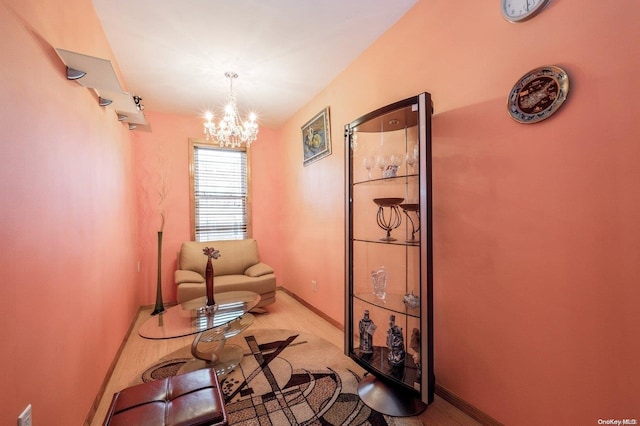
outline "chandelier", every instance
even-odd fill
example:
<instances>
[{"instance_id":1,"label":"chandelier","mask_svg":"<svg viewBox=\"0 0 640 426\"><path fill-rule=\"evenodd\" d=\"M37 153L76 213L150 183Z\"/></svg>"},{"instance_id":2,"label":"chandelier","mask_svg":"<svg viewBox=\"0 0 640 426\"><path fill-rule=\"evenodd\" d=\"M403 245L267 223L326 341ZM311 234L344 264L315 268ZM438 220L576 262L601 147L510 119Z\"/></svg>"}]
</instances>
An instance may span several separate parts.
<instances>
[{"instance_id":1,"label":"chandelier","mask_svg":"<svg viewBox=\"0 0 640 426\"><path fill-rule=\"evenodd\" d=\"M205 115L204 130L207 141L212 139L218 142L220 146L235 148L244 144L248 147L257 138L258 130L258 125L256 121L256 116L253 112L249 115L248 119L243 122L240 118L236 102L236 97L233 91L233 80L239 76L234 72L226 72L225 75L229 80L229 92L226 98L226 103L224 109L224 115L218 123L213 122L214 117L212 113L207 111Z\"/></svg>"}]
</instances>

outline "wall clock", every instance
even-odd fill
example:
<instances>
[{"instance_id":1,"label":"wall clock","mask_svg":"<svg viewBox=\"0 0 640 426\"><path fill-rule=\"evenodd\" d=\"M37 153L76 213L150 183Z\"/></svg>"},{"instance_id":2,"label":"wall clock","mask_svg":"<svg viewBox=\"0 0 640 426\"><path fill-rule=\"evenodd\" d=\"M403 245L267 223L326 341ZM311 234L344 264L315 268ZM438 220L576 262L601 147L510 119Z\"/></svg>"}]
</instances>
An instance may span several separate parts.
<instances>
[{"instance_id":1,"label":"wall clock","mask_svg":"<svg viewBox=\"0 0 640 426\"><path fill-rule=\"evenodd\" d=\"M515 23L525 21L532 18L539 13L549 4L551 0L501 0L502 7L501 8L503 17L507 20Z\"/></svg>"},{"instance_id":2,"label":"wall clock","mask_svg":"<svg viewBox=\"0 0 640 426\"><path fill-rule=\"evenodd\" d=\"M534 123L546 119L558 110L567 97L569 86L569 79L567 74L562 68L555 66L544 66L530 71L523 76L513 87L509 95L507 104L509 113L513 119L521 123Z\"/></svg>"}]
</instances>

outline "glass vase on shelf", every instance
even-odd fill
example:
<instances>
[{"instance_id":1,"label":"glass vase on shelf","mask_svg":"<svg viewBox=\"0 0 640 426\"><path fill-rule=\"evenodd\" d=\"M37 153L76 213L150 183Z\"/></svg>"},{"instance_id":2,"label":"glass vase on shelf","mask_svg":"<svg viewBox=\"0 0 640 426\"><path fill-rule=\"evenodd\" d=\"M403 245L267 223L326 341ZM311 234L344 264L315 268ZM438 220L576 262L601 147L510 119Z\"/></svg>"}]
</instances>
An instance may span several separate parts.
<instances>
[{"instance_id":1,"label":"glass vase on shelf","mask_svg":"<svg viewBox=\"0 0 640 426\"><path fill-rule=\"evenodd\" d=\"M373 286L373 292L376 297L380 299L385 299L386 295L387 277L388 275L384 266L382 266L377 269L372 271L371 275Z\"/></svg>"}]
</instances>

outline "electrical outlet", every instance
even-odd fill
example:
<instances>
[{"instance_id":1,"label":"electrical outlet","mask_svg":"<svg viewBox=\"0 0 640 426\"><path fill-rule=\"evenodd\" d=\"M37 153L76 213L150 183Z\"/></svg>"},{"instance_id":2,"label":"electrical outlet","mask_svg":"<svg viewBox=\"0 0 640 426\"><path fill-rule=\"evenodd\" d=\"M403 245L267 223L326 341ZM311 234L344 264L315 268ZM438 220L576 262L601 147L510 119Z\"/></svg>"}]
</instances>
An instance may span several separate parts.
<instances>
[{"instance_id":1,"label":"electrical outlet","mask_svg":"<svg viewBox=\"0 0 640 426\"><path fill-rule=\"evenodd\" d=\"M311 283L312 291L316 292L317 290L317 284L316 280L312 280Z\"/></svg>"},{"instance_id":2,"label":"electrical outlet","mask_svg":"<svg viewBox=\"0 0 640 426\"><path fill-rule=\"evenodd\" d=\"M17 425L20 426L32 426L32 419L31 404L29 404L19 416L18 419Z\"/></svg>"}]
</instances>

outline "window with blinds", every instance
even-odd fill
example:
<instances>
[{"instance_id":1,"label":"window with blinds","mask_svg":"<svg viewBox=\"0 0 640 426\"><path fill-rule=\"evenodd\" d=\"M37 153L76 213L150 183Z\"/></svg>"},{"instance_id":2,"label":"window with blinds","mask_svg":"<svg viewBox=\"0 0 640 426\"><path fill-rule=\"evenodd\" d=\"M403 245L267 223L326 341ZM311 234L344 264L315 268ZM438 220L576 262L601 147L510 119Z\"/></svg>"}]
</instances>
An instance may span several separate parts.
<instances>
[{"instance_id":1,"label":"window with blinds","mask_svg":"<svg viewBox=\"0 0 640 426\"><path fill-rule=\"evenodd\" d=\"M248 209L247 156L246 151L233 150L193 144L193 179L192 183L193 193L193 210L194 237L195 241L230 240L247 238L248 230Z\"/></svg>"}]
</instances>

